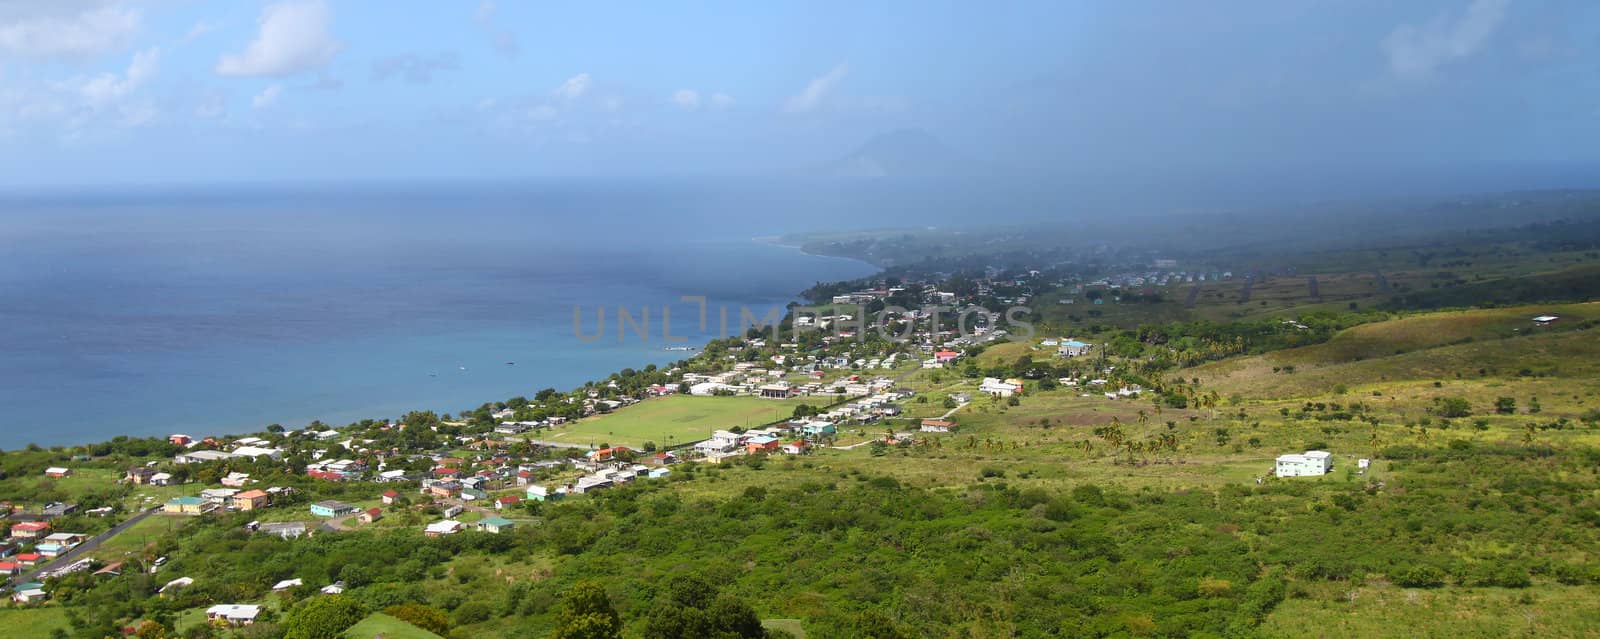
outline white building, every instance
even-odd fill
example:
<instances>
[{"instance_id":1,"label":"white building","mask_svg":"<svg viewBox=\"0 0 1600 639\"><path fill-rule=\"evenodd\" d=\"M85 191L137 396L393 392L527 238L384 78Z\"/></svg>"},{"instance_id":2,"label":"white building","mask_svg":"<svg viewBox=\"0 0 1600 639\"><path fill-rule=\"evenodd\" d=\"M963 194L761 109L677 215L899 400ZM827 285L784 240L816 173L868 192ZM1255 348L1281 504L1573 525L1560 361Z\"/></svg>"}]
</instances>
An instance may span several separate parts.
<instances>
[{"instance_id":1,"label":"white building","mask_svg":"<svg viewBox=\"0 0 1600 639\"><path fill-rule=\"evenodd\" d=\"M222 620L231 625L245 625L253 623L260 611L260 606L254 605L218 604L206 609L207 620Z\"/></svg>"},{"instance_id":2,"label":"white building","mask_svg":"<svg viewBox=\"0 0 1600 639\"><path fill-rule=\"evenodd\" d=\"M1328 473L1332 466L1331 453L1324 451L1312 450L1301 454L1287 454L1279 456L1276 460L1275 472L1277 477L1320 476Z\"/></svg>"}]
</instances>

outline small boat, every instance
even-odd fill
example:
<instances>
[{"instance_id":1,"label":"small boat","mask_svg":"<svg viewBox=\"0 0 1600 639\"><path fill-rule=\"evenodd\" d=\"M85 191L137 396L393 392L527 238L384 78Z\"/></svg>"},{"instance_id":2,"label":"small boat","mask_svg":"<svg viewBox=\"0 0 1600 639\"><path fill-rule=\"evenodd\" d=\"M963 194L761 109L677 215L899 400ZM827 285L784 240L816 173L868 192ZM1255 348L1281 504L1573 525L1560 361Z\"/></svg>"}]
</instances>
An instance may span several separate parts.
<instances>
[{"instance_id":1,"label":"small boat","mask_svg":"<svg viewBox=\"0 0 1600 639\"><path fill-rule=\"evenodd\" d=\"M459 366L459 370L464 371L468 370L467 369L467 367L463 366Z\"/></svg>"},{"instance_id":2,"label":"small boat","mask_svg":"<svg viewBox=\"0 0 1600 639\"><path fill-rule=\"evenodd\" d=\"M509 366L511 365L515 365L515 362L513 361L508 361L504 363Z\"/></svg>"}]
</instances>

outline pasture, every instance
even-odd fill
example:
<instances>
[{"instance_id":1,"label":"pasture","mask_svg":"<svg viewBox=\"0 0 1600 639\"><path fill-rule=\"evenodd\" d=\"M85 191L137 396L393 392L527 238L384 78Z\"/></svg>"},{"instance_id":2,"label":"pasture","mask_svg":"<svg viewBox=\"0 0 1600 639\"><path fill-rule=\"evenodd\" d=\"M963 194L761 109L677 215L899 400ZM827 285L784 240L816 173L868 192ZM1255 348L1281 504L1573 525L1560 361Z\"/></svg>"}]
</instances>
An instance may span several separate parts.
<instances>
[{"instance_id":1,"label":"pasture","mask_svg":"<svg viewBox=\"0 0 1600 639\"><path fill-rule=\"evenodd\" d=\"M707 397L676 395L652 399L606 414L581 420L537 435L538 439L556 442L597 446L607 444L638 448L648 441L663 447L670 447L704 439L715 430L737 427L752 428L790 417L797 406L804 404L820 407L832 403L834 399L828 397L779 400L750 397Z\"/></svg>"}]
</instances>

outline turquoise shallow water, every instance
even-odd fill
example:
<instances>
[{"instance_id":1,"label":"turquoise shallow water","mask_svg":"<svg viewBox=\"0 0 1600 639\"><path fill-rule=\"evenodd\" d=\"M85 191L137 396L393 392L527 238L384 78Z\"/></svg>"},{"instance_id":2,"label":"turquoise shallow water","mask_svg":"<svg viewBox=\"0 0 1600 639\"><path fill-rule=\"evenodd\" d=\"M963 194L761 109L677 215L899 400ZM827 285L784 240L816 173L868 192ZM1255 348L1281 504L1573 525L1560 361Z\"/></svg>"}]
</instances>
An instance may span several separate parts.
<instances>
[{"instance_id":1,"label":"turquoise shallow water","mask_svg":"<svg viewBox=\"0 0 1600 639\"><path fill-rule=\"evenodd\" d=\"M863 263L813 256L749 239L778 230L732 203L643 190L623 193L506 193L482 196L215 194L204 197L105 196L78 201L10 203L0 218L0 447L97 441L120 435L210 434L255 430L273 422L296 428L316 418L336 425L363 418L395 417L412 408L453 412L547 387L569 387L625 367L669 363L686 355L662 349L660 309L673 304L673 332L697 344L712 336L697 330L698 306L679 297L703 294L716 307L766 309L784 304L813 282L860 277L875 271ZM616 307L653 308L650 342L631 335L619 344L614 320ZM585 333L594 332L594 308L609 309L605 338L589 344L574 337L572 309L583 308Z\"/></svg>"}]
</instances>

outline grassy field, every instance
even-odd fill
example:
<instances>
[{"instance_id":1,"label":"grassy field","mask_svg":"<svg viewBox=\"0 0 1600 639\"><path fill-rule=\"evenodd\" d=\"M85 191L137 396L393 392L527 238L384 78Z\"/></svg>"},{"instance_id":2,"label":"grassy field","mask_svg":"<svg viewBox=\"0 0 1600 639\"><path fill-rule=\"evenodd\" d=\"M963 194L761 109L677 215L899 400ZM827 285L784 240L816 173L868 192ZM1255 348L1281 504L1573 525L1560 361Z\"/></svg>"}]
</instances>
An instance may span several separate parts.
<instances>
[{"instance_id":1,"label":"grassy field","mask_svg":"<svg viewBox=\"0 0 1600 639\"><path fill-rule=\"evenodd\" d=\"M381 613L374 613L356 625L347 630L344 634L345 639L373 639L380 637L387 639L441 639L439 635L417 627L389 615Z\"/></svg>"},{"instance_id":2,"label":"grassy field","mask_svg":"<svg viewBox=\"0 0 1600 639\"><path fill-rule=\"evenodd\" d=\"M737 427L752 428L790 416L798 404L821 406L831 402L829 398L777 400L748 397L702 397L678 395L648 400L612 413L583 420L556 429L550 433L540 433L538 438L557 442L593 445L608 444L638 447L648 440L663 446L676 445L707 438L713 430Z\"/></svg>"},{"instance_id":3,"label":"grassy field","mask_svg":"<svg viewBox=\"0 0 1600 639\"><path fill-rule=\"evenodd\" d=\"M12 609L0 609L0 627L5 629L2 634L8 637L28 638L37 637L41 638L51 636L52 631L58 629L67 630L68 626L65 609L58 606L48 606L40 608Z\"/></svg>"},{"instance_id":4,"label":"grassy field","mask_svg":"<svg viewBox=\"0 0 1600 639\"><path fill-rule=\"evenodd\" d=\"M1363 586L1329 597L1289 599L1278 606L1262 627L1264 637L1368 637L1423 638L1600 637L1600 623L1595 623L1593 603L1600 594L1600 588L1589 586L1553 586L1524 589L1480 588L1443 588L1435 590L1406 589L1384 585Z\"/></svg>"},{"instance_id":5,"label":"grassy field","mask_svg":"<svg viewBox=\"0 0 1600 639\"><path fill-rule=\"evenodd\" d=\"M178 529L193 521L193 517L166 516L158 515L148 517L126 530L110 538L93 552L93 556L106 561L112 561L136 554L147 546L163 538L175 534Z\"/></svg>"}]
</instances>

